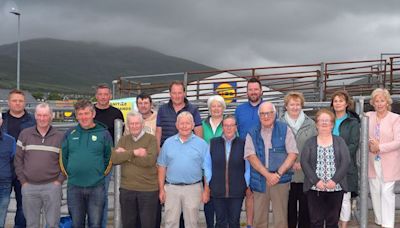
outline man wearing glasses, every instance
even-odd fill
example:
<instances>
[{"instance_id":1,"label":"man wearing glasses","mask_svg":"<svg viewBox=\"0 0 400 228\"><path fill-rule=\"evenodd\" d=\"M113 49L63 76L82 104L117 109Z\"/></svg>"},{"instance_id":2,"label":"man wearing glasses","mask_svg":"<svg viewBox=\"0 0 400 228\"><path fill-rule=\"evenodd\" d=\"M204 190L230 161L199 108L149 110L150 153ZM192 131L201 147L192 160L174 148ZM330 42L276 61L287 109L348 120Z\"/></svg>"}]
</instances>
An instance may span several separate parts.
<instances>
[{"instance_id":1,"label":"man wearing glasses","mask_svg":"<svg viewBox=\"0 0 400 228\"><path fill-rule=\"evenodd\" d=\"M284 228L288 226L287 221L287 213L289 185L293 173L289 170L295 162L298 152L294 136L287 124L276 120L276 107L270 102L265 102L260 105L258 114L260 119L261 126L250 131L246 137L244 158L248 160L251 165L250 186L253 191L254 197L254 220L253 225L255 228L260 227L268 227L268 218L270 201L272 201L272 209L275 228Z\"/></svg>"}]
</instances>

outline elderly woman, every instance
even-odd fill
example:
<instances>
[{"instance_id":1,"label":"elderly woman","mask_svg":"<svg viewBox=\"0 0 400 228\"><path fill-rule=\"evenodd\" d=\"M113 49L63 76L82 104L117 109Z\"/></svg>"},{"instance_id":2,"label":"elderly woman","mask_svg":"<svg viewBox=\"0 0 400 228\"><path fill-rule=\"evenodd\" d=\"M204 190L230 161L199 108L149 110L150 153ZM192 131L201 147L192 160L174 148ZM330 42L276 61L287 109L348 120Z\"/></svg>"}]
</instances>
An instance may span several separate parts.
<instances>
[{"instance_id":1,"label":"elderly woman","mask_svg":"<svg viewBox=\"0 0 400 228\"><path fill-rule=\"evenodd\" d=\"M358 186L358 180L357 157L356 155L359 147L360 133L360 120L357 114L349 109L353 105L351 99L347 92L342 90L340 90L335 92L332 96L331 107L334 111L335 117L335 124L333 130L333 135L342 137L345 141L350 153L350 165L349 169L347 173L348 191L344 195L340 214L341 228L348 228L348 222L351 218L351 197L357 196L359 191Z\"/></svg>"},{"instance_id":2,"label":"elderly woman","mask_svg":"<svg viewBox=\"0 0 400 228\"><path fill-rule=\"evenodd\" d=\"M202 121L203 133L203 138L208 144L212 138L217 137L222 135L222 123L224 110L226 109L226 105L224 99L218 95L214 95L209 98L207 102L209 113L211 115ZM212 198L208 203L204 205L204 210L207 226L207 228L214 228L214 208Z\"/></svg>"},{"instance_id":3,"label":"elderly woman","mask_svg":"<svg viewBox=\"0 0 400 228\"><path fill-rule=\"evenodd\" d=\"M400 180L400 116L390 111L391 109L392 100L388 90L379 88L372 91L370 103L374 108L375 111L366 113L369 118L369 158L368 173L369 181L372 203L375 215L375 223L383 227L394 227L395 211L395 196L394 191L395 181Z\"/></svg>"},{"instance_id":4,"label":"elderly woman","mask_svg":"<svg viewBox=\"0 0 400 228\"><path fill-rule=\"evenodd\" d=\"M316 123L318 135L309 139L304 146L301 156L301 165L305 176L303 189L306 192L310 218L310 227L324 227L324 222L327 228L331 228L338 227L339 216L344 192L348 189L346 176L350 162L350 157L347 145L344 140L340 137L331 134L334 125L335 117L331 111L326 109L320 109L316 115Z\"/></svg>"},{"instance_id":5,"label":"elderly woman","mask_svg":"<svg viewBox=\"0 0 400 228\"><path fill-rule=\"evenodd\" d=\"M241 209L246 190L249 184L250 166L248 162L243 159L244 155L244 140L237 137L237 126L235 116L229 115L223 119L222 125L223 131L222 136L211 139L210 144L210 152L207 156L205 162L208 169L212 171L212 177L208 180L216 214L216 228L240 228L240 219Z\"/></svg>"},{"instance_id":6,"label":"elderly woman","mask_svg":"<svg viewBox=\"0 0 400 228\"><path fill-rule=\"evenodd\" d=\"M305 114L302 109L305 101L303 94L298 92L290 92L285 96L284 101L286 111L280 120L287 123L294 134L298 150L301 153L306 141L317 134L315 123L312 119ZM300 163L300 157L299 155L293 167L294 173L290 187L288 205L288 228L295 228L298 226L300 228L307 228L310 226L306 196L303 192L304 173L303 172Z\"/></svg>"}]
</instances>

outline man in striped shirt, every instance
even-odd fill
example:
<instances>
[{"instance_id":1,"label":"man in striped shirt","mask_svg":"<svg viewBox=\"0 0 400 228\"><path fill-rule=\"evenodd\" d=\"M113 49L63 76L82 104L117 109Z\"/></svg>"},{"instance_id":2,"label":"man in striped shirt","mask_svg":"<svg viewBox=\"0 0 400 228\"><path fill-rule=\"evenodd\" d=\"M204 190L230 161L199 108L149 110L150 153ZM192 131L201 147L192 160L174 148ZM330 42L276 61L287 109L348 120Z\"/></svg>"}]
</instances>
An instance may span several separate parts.
<instances>
[{"instance_id":1,"label":"man in striped shirt","mask_svg":"<svg viewBox=\"0 0 400 228\"><path fill-rule=\"evenodd\" d=\"M26 218L27 227L39 227L40 219L40 212L43 207L45 213L46 223L49 228L58 227L60 215L61 199L61 186L65 178L60 169L59 161L60 149L64 134L51 126L52 118L52 111L50 107L47 103L41 103L36 106L35 113L36 125L32 127L24 129L20 134L17 143L17 148L14 162L16 175L22 185L23 210Z\"/></svg>"}]
</instances>

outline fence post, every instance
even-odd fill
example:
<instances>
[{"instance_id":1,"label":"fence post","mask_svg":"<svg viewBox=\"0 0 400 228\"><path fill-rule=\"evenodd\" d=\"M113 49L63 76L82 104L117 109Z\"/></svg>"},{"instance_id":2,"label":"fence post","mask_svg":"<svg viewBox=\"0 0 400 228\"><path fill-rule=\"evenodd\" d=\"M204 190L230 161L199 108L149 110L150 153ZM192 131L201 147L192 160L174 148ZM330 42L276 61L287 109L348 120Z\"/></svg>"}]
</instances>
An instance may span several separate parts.
<instances>
[{"instance_id":1,"label":"fence post","mask_svg":"<svg viewBox=\"0 0 400 228\"><path fill-rule=\"evenodd\" d=\"M360 228L367 228L368 224L368 191L369 187L368 182L368 155L369 151L368 144L368 128L369 118L364 114L362 109L361 112L361 145L360 149L361 159L361 170L360 193ZM363 98L359 100L363 102Z\"/></svg>"},{"instance_id":2,"label":"fence post","mask_svg":"<svg viewBox=\"0 0 400 228\"><path fill-rule=\"evenodd\" d=\"M186 94L187 96L187 92L188 80L188 73L186 72L184 72L184 73L183 77L184 76L183 81L185 88Z\"/></svg>"},{"instance_id":3,"label":"fence post","mask_svg":"<svg viewBox=\"0 0 400 228\"><path fill-rule=\"evenodd\" d=\"M321 62L321 68L319 82L319 89L320 87L319 94L319 101L323 101L325 96L324 92L326 88L324 86L324 80L325 70L325 66L324 62Z\"/></svg>"},{"instance_id":4,"label":"fence post","mask_svg":"<svg viewBox=\"0 0 400 228\"><path fill-rule=\"evenodd\" d=\"M119 190L120 186L121 174L121 169L120 165L116 165L114 169L114 218L113 222L114 224L114 228L121 228L122 226L121 218L120 199L120 195ZM114 120L114 129L115 127L114 134L114 144L116 145L122 135L123 123L123 121L119 119L115 119L117 120Z\"/></svg>"}]
</instances>

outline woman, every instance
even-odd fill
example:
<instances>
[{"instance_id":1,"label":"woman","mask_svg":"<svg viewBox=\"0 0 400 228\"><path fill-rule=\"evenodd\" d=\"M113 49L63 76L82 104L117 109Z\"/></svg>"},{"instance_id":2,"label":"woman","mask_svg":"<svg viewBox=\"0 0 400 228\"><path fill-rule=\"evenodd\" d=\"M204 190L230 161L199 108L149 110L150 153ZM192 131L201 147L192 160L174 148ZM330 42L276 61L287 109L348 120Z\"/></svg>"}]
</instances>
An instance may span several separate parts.
<instances>
[{"instance_id":1,"label":"woman","mask_svg":"<svg viewBox=\"0 0 400 228\"><path fill-rule=\"evenodd\" d=\"M302 93L296 92L290 92L285 96L284 101L286 111L280 121L286 122L291 129L295 136L297 147L300 154L306 141L317 134L315 123L312 119L305 114L302 109L304 105L304 97ZM301 168L300 161L300 155L299 155L293 167L294 173L290 187L288 205L288 228L295 228L298 226L300 228L307 228L310 226L306 196L303 192L304 173ZM299 210L297 210L298 206L299 203Z\"/></svg>"},{"instance_id":2,"label":"woman","mask_svg":"<svg viewBox=\"0 0 400 228\"><path fill-rule=\"evenodd\" d=\"M372 203L375 215L375 223L383 227L394 227L395 211L395 198L394 189L395 181L400 180L400 115L391 112L391 108L392 100L388 90L379 88L372 91L370 103L374 108L375 111L366 113L369 118L369 160L368 173L369 181Z\"/></svg>"},{"instance_id":3,"label":"woman","mask_svg":"<svg viewBox=\"0 0 400 228\"><path fill-rule=\"evenodd\" d=\"M223 119L223 132L222 136L211 139L210 144L210 152L206 158L205 164L208 170L212 170L212 176L210 180L208 180L216 215L216 228L240 228L240 217L242 204L249 181L250 166L248 162L244 160L244 141L237 136L237 126L235 116L229 115Z\"/></svg>"},{"instance_id":4,"label":"woman","mask_svg":"<svg viewBox=\"0 0 400 228\"><path fill-rule=\"evenodd\" d=\"M348 189L346 176L350 162L350 155L345 141L340 137L331 134L334 125L335 117L333 113L326 109L320 109L316 115L316 123L318 135L309 139L305 145L301 155L301 165L305 176L303 189L306 192L310 218L310 227L324 227L324 222L327 228L337 228L338 224L343 195Z\"/></svg>"},{"instance_id":5,"label":"woman","mask_svg":"<svg viewBox=\"0 0 400 228\"><path fill-rule=\"evenodd\" d=\"M202 121L203 133L203 139L209 144L211 139L222 135L222 126L223 114L226 107L225 101L222 97L218 95L214 95L209 98L207 102L209 113L211 115ZM214 215L215 213L213 203L210 197L210 201L204 205L204 210L207 226L207 228L214 228Z\"/></svg>"},{"instance_id":6,"label":"woman","mask_svg":"<svg viewBox=\"0 0 400 228\"><path fill-rule=\"evenodd\" d=\"M339 136L344 139L349 150L350 156L350 166L347 174L348 192L344 193L343 199L342 206L340 214L340 222L342 228L347 228L349 222L351 218L351 198L357 196L359 191L358 186L357 152L358 151L360 135L360 120L357 114L349 109L352 107L352 101L350 97L346 91L340 90L335 92L332 96L331 107L334 111L335 117L335 122L333 130L333 135Z\"/></svg>"}]
</instances>

